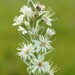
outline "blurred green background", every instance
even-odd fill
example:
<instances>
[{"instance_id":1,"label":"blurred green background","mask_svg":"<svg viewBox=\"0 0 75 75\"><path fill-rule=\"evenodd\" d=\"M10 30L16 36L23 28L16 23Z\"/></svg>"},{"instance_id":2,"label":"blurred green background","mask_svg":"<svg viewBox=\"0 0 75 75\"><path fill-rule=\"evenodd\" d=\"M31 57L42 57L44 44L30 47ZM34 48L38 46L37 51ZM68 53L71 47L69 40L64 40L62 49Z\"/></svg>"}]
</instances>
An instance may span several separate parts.
<instances>
[{"instance_id":1,"label":"blurred green background","mask_svg":"<svg viewBox=\"0 0 75 75\"><path fill-rule=\"evenodd\" d=\"M53 43L55 50L50 54L52 55L48 55L48 58L52 58L54 62L54 64L58 64L58 67L61 69L56 73L54 74L57 75L75 75L75 0L38 0L47 6L49 6L53 8L53 9L56 13L56 15L58 19L54 22L53 21L53 26L57 34L56 34L54 38L55 38L54 45ZM13 27L12 25L14 17L19 14L19 10L21 6L22 7L25 4L27 0L0 0L0 75L28 75L26 70L26 66L20 58L16 55L17 51L16 48L18 47L18 43L22 42L23 39L19 34L16 27Z\"/></svg>"}]
</instances>

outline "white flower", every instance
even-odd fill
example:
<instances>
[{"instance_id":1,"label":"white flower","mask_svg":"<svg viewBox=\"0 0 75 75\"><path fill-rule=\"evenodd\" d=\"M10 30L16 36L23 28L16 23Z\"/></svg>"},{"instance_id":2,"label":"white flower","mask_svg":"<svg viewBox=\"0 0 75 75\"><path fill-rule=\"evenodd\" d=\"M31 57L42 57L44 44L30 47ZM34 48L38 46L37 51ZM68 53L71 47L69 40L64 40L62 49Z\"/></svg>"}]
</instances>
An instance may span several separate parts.
<instances>
[{"instance_id":1,"label":"white flower","mask_svg":"<svg viewBox=\"0 0 75 75\"><path fill-rule=\"evenodd\" d=\"M26 17L30 19L34 18L34 13L30 7L24 5L21 9L20 12L22 13L26 16L28 16Z\"/></svg>"},{"instance_id":2,"label":"white flower","mask_svg":"<svg viewBox=\"0 0 75 75\"><path fill-rule=\"evenodd\" d=\"M34 72L38 70L40 74L41 73L45 73L46 72L48 67L49 67L49 64L46 60L44 63L44 56L39 55L38 58L34 58L32 61L32 66L28 67L30 68L32 73L36 73Z\"/></svg>"},{"instance_id":3,"label":"white flower","mask_svg":"<svg viewBox=\"0 0 75 75\"><path fill-rule=\"evenodd\" d=\"M45 6L37 2L34 6L35 10L36 9L39 16L45 13L44 8L45 10Z\"/></svg>"},{"instance_id":4,"label":"white flower","mask_svg":"<svg viewBox=\"0 0 75 75\"><path fill-rule=\"evenodd\" d=\"M32 28L29 32L31 36L32 35L37 36L38 34L38 30L40 30L36 27L34 28L33 26Z\"/></svg>"},{"instance_id":5,"label":"white flower","mask_svg":"<svg viewBox=\"0 0 75 75\"><path fill-rule=\"evenodd\" d=\"M46 32L46 35L50 36L54 36L52 35L56 34L54 30L55 29L52 29L48 28Z\"/></svg>"},{"instance_id":6,"label":"white flower","mask_svg":"<svg viewBox=\"0 0 75 75\"><path fill-rule=\"evenodd\" d=\"M40 2L34 3L33 0L28 0L28 6L30 1L31 2L35 9L36 10L37 10L38 15L41 15L45 13L45 11L42 11L45 9L45 5L38 3Z\"/></svg>"},{"instance_id":7,"label":"white flower","mask_svg":"<svg viewBox=\"0 0 75 75\"><path fill-rule=\"evenodd\" d=\"M33 51L34 53L34 48L32 44L26 45L25 43L21 43L24 45L20 45L23 47L21 48L16 49L20 51L19 53L18 51L18 56L22 56L20 57L25 61L27 59L31 59L29 58L34 57Z\"/></svg>"},{"instance_id":8,"label":"white flower","mask_svg":"<svg viewBox=\"0 0 75 75\"><path fill-rule=\"evenodd\" d=\"M48 39L48 38L40 35L39 40L33 40L34 44L34 47L37 48L36 52L38 52L42 50L42 52L45 52L46 53L48 48L48 50L49 50L53 49L51 45L50 46L51 41L49 40Z\"/></svg>"},{"instance_id":9,"label":"white flower","mask_svg":"<svg viewBox=\"0 0 75 75\"><path fill-rule=\"evenodd\" d=\"M50 65L47 69L47 73L50 75L54 75L54 73L58 71L57 68L57 66L56 65L52 67L52 64L50 64Z\"/></svg>"},{"instance_id":10,"label":"white flower","mask_svg":"<svg viewBox=\"0 0 75 75\"><path fill-rule=\"evenodd\" d=\"M24 5L21 9L20 12L26 15L31 12L32 12L31 8L29 8L29 7Z\"/></svg>"},{"instance_id":11,"label":"white flower","mask_svg":"<svg viewBox=\"0 0 75 75\"><path fill-rule=\"evenodd\" d=\"M48 12L42 16L42 18L46 23L47 25L52 26L51 21L53 21L50 17L49 13L51 12Z\"/></svg>"},{"instance_id":12,"label":"white flower","mask_svg":"<svg viewBox=\"0 0 75 75\"><path fill-rule=\"evenodd\" d=\"M46 23L47 25L52 26L51 22L54 20L50 18L55 14L54 10L53 12L51 8L50 11L46 11L46 12L42 17L42 18Z\"/></svg>"},{"instance_id":13,"label":"white flower","mask_svg":"<svg viewBox=\"0 0 75 75\"><path fill-rule=\"evenodd\" d=\"M17 15L14 19L14 22L16 22L12 25L16 26L17 25L21 25L24 21L24 19L25 15L21 14L21 15L17 17Z\"/></svg>"},{"instance_id":14,"label":"white flower","mask_svg":"<svg viewBox=\"0 0 75 75\"><path fill-rule=\"evenodd\" d=\"M41 11L45 9L45 6L40 4L38 1L34 6L36 10L37 9L39 11Z\"/></svg>"},{"instance_id":15,"label":"white flower","mask_svg":"<svg viewBox=\"0 0 75 75\"><path fill-rule=\"evenodd\" d=\"M23 35L28 33L27 32L22 26L19 26L18 32L19 31L21 31Z\"/></svg>"}]
</instances>

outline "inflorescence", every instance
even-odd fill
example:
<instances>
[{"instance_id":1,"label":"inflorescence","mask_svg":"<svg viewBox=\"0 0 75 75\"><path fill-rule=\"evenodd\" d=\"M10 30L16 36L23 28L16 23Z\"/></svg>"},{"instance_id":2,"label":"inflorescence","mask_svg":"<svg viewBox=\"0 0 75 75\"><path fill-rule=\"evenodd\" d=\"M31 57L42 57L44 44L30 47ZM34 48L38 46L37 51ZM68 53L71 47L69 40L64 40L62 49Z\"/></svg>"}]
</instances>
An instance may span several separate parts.
<instances>
[{"instance_id":1,"label":"inflorescence","mask_svg":"<svg viewBox=\"0 0 75 75\"><path fill-rule=\"evenodd\" d=\"M29 74L30 75L54 75L54 74L57 70L57 68L55 65L54 67L52 63L49 63L49 61L45 61L46 55L52 51L53 51L53 48L51 44L52 43L51 38L52 36L56 34L54 30L53 28L52 30L52 24L51 22L53 21L52 17L55 13L54 12L51 8L47 10L45 6L46 5L41 4L38 2L34 0L28 0L27 3L27 5L24 5L20 10L21 15L20 13L20 15L15 17L14 20L13 26L18 26L18 30L21 35L24 39L24 42L23 40L22 44L19 45L21 46L16 49L20 51L17 53L25 63L28 67L27 66L27 70Z\"/></svg>"}]
</instances>

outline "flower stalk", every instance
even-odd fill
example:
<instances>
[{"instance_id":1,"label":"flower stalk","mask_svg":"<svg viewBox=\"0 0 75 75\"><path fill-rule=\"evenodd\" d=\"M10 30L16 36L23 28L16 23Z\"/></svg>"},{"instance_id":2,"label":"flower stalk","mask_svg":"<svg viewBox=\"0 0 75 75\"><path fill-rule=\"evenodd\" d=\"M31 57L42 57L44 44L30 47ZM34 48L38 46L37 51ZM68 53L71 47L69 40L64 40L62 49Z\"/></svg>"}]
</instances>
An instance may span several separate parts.
<instances>
[{"instance_id":1,"label":"flower stalk","mask_svg":"<svg viewBox=\"0 0 75 75\"><path fill-rule=\"evenodd\" d=\"M52 16L55 14L52 9L47 10L45 6L46 5L41 4L38 2L34 0L28 0L27 3L27 5L24 5L20 10L20 14L21 12L20 16L16 16L14 20L13 26L18 26L18 30L21 35L22 36L24 40L20 46L20 47L17 48L18 51L20 51L16 54L21 57L21 58L28 67L27 66L27 70L29 74L30 75L54 75L54 73L56 72L56 68L58 67L53 67L53 64L48 62L47 60L46 62L46 58L45 60L47 54L49 54L52 50L53 52L53 48L51 44L52 42L51 40L52 36L56 34L54 30L53 28L52 30L52 20L53 22Z\"/></svg>"}]
</instances>

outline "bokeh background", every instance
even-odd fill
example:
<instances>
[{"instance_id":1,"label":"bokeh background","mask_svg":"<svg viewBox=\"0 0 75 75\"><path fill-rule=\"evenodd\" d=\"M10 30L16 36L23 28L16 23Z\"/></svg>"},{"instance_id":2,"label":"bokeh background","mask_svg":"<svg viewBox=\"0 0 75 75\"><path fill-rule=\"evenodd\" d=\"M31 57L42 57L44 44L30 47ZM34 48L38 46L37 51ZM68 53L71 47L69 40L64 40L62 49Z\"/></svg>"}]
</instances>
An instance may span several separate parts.
<instances>
[{"instance_id":1,"label":"bokeh background","mask_svg":"<svg viewBox=\"0 0 75 75\"><path fill-rule=\"evenodd\" d=\"M60 69L57 73L54 74L57 75L75 75L75 0L38 0L47 6L49 6L53 8L53 9L56 13L57 18L58 18L57 20L53 22L53 27L55 30L57 34L54 37L55 40L53 45L54 45L55 50L51 53L52 54L47 56L48 58L52 58L54 62L54 64L57 64ZM14 17L19 14L19 11L20 7L21 7L25 4L27 0L0 0L0 75L28 75L26 70L26 66L20 58L16 55L17 51L16 48L18 47L18 43L22 42L23 39L19 34L17 30L17 28L12 26L13 20Z\"/></svg>"}]
</instances>

